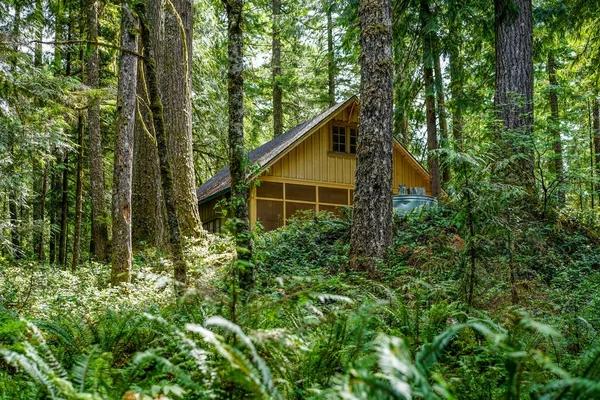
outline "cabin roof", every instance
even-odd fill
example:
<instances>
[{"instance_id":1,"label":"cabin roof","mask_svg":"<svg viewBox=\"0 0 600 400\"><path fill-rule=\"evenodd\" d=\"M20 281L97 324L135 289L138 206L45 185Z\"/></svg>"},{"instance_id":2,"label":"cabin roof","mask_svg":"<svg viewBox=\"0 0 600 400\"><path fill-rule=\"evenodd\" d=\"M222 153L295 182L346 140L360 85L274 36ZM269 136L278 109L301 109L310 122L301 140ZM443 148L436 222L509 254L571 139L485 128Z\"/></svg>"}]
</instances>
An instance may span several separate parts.
<instances>
[{"instance_id":1,"label":"cabin roof","mask_svg":"<svg viewBox=\"0 0 600 400\"><path fill-rule=\"evenodd\" d=\"M355 95L350 98L331 107L322 113L304 122L248 153L248 158L251 163L259 165L261 171L270 166L277 158L295 145L316 128L326 122L338 112L353 102L359 101ZM215 175L198 188L196 192L198 201L201 204L223 195L230 191L231 180L229 166L225 166ZM395 143L401 147L409 156L412 162L421 173L428 175L428 173L406 149L395 139Z\"/></svg>"},{"instance_id":2,"label":"cabin roof","mask_svg":"<svg viewBox=\"0 0 600 400\"><path fill-rule=\"evenodd\" d=\"M350 103L357 100L356 96L353 96L347 100L331 107L322 113L300 124L248 153L248 158L251 163L260 165L262 169L269 164L279 155L323 122ZM196 190L199 203L203 203L228 192L230 189L231 181L229 167L228 164Z\"/></svg>"}]
</instances>

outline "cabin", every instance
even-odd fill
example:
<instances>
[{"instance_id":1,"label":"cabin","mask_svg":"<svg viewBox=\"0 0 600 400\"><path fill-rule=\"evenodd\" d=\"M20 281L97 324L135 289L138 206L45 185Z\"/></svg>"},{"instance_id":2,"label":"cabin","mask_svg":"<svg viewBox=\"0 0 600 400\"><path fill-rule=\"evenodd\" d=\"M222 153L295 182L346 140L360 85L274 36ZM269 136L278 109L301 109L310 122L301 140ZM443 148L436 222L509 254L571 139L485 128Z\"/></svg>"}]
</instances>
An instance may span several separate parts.
<instances>
[{"instance_id":1,"label":"cabin","mask_svg":"<svg viewBox=\"0 0 600 400\"><path fill-rule=\"evenodd\" d=\"M337 213L340 206L352 206L355 181L357 135L358 131L359 102L357 97L353 96L268 142L248 154L249 161L259 166L257 173L249 178L261 181L259 185L253 185L249 199L249 215L252 228L259 220L266 232L285 225L288 219L299 210L329 211ZM231 182L227 165L197 190L200 214L205 229L211 232L220 232L224 218L217 207L218 202L229 195ZM425 188L430 195L430 178L428 172L400 142L394 139L393 148L393 194L397 194L399 185L404 185L408 188Z\"/></svg>"}]
</instances>

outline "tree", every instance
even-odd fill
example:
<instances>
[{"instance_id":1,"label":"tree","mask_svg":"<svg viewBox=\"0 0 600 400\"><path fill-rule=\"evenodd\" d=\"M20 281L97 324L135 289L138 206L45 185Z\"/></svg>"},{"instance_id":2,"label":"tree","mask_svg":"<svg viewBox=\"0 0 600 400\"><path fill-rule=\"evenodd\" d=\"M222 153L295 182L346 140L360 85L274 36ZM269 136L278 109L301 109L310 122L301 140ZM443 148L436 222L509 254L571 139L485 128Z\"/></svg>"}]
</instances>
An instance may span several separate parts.
<instances>
[{"instance_id":1,"label":"tree","mask_svg":"<svg viewBox=\"0 0 600 400\"><path fill-rule=\"evenodd\" d=\"M503 157L508 161L503 171L506 180L510 183L521 185L531 193L535 190L535 178L533 168L534 157L533 140L533 38L532 7L531 0L495 0L496 67L495 82L496 89L494 99L497 116L500 125L499 140L499 145L504 151Z\"/></svg>"},{"instance_id":2,"label":"tree","mask_svg":"<svg viewBox=\"0 0 600 400\"><path fill-rule=\"evenodd\" d=\"M229 63L228 76L228 101L229 124L228 132L229 154L229 166L231 177L231 209L235 227L234 231L238 248L238 258L248 262L251 258L251 250L252 246L249 225L248 202L249 190L246 177L247 172L244 145L244 117L243 42L242 18L243 0L222 0L227 11L228 29L228 59ZM240 282L243 287L249 287L253 282L253 271L246 266L239 276Z\"/></svg>"},{"instance_id":3,"label":"tree","mask_svg":"<svg viewBox=\"0 0 600 400\"><path fill-rule=\"evenodd\" d=\"M391 13L391 0L361 0L359 8L360 28L360 60L361 70L359 128L357 147L357 166L355 178L356 184L354 196L353 222L351 232L351 268L360 271L374 271L377 259L384 259L392 237L392 205L391 201L392 181L392 151L393 75Z\"/></svg>"},{"instance_id":4,"label":"tree","mask_svg":"<svg viewBox=\"0 0 600 400\"><path fill-rule=\"evenodd\" d=\"M132 254L131 219L131 204L133 153L133 135L135 126L137 67L137 58L135 54L138 48L137 35L138 24L131 9L125 0L121 8L121 46L122 50L119 67L117 110L117 127L115 140L112 211L112 229L113 233L112 248L112 258L111 285L117 285L124 282L129 282L131 278Z\"/></svg>"},{"instance_id":5,"label":"tree","mask_svg":"<svg viewBox=\"0 0 600 400\"><path fill-rule=\"evenodd\" d=\"M156 46L154 44L149 20L145 3L141 2L137 4L137 12L140 19L140 28L145 68L145 82L148 88L149 110L152 118L151 123L156 136L157 154L159 159L160 171L159 179L161 183L162 195L167 216L170 248L174 266L174 278L177 285L176 290L180 293L187 283L186 265L184 258L178 217L176 211L172 172L168 157L163 106L159 93L158 78L155 53ZM143 127L150 135L148 127ZM155 25L157 20L153 19Z\"/></svg>"},{"instance_id":6,"label":"tree","mask_svg":"<svg viewBox=\"0 0 600 400\"><path fill-rule=\"evenodd\" d=\"M164 37L159 61L161 69L159 74L161 92L164 109L165 126L173 175L173 184L175 195L175 203L180 223L182 236L195 238L200 236L202 230L196 195L196 183L193 159L192 134L191 75L193 13L192 0L171 0L166 2L166 8L164 22Z\"/></svg>"},{"instance_id":7,"label":"tree","mask_svg":"<svg viewBox=\"0 0 600 400\"><path fill-rule=\"evenodd\" d=\"M556 75L556 63L554 54L551 50L548 54L547 69L550 87L549 96L551 112L550 125L550 131L553 143L554 161L551 168L556 176L556 181L561 182L564 180L564 165L563 155L561 135L559 126L560 122L558 103L558 95L557 93L558 83ZM560 205L564 206L565 200L565 194L563 189L559 188L558 193L559 201Z\"/></svg>"},{"instance_id":8,"label":"tree","mask_svg":"<svg viewBox=\"0 0 600 400\"><path fill-rule=\"evenodd\" d=\"M150 245L160 248L164 246L169 239L165 203L161 188L161 174L155 127L152 122L151 103L145 68L144 61L140 59L138 68L137 91L137 116L138 120L135 125L132 203L132 233L134 243L145 242ZM156 71L157 55L161 36L163 12L163 5L161 0L151 0L148 5L151 11L146 15L145 10L139 10L144 13L145 24L140 19L140 26L146 25L152 38L152 56L154 60L154 71L158 83L158 71ZM145 46L142 34L140 47Z\"/></svg>"},{"instance_id":9,"label":"tree","mask_svg":"<svg viewBox=\"0 0 600 400\"><path fill-rule=\"evenodd\" d=\"M436 89L434 77L435 58L438 57L435 51L436 36L434 18L430 8L429 0L420 0L420 16L423 33L423 70L425 90L426 121L427 133L428 162L431 184L431 195L435 197L439 196L441 192L439 157L435 152L438 150L438 143L436 121Z\"/></svg>"},{"instance_id":10,"label":"tree","mask_svg":"<svg viewBox=\"0 0 600 400\"><path fill-rule=\"evenodd\" d=\"M328 82L328 89L329 105L332 106L337 103L335 93L336 93L335 82L336 69L335 60L335 52L333 38L333 20L332 16L333 12L333 0L325 0L325 10L327 22L327 60Z\"/></svg>"},{"instance_id":11,"label":"tree","mask_svg":"<svg viewBox=\"0 0 600 400\"><path fill-rule=\"evenodd\" d=\"M75 222L73 242L72 264L71 267L73 271L78 267L79 261L81 237L81 228L83 193L83 185L82 181L83 163L84 152L83 149L83 130L84 132L82 112L78 112L78 116L77 131L78 129L77 154L76 179L76 191L75 195L76 199L75 210Z\"/></svg>"},{"instance_id":12,"label":"tree","mask_svg":"<svg viewBox=\"0 0 600 400\"><path fill-rule=\"evenodd\" d=\"M108 255L107 250L108 241L107 216L104 198L105 184L103 166L102 135L100 113L100 100L97 93L92 92L88 101L87 117L89 136L89 151L91 211L92 229L91 240L92 244L91 249L93 257L100 261L105 261ZM98 0L90 0L88 7L88 53L86 67L87 71L87 83L91 90L99 89L99 53L97 44L98 38Z\"/></svg>"},{"instance_id":13,"label":"tree","mask_svg":"<svg viewBox=\"0 0 600 400\"><path fill-rule=\"evenodd\" d=\"M282 97L282 90L281 85L278 81L281 75L281 40L280 36L281 30L281 23L280 19L281 9L281 0L272 0L272 11L273 17L272 30L272 58L271 62L272 66L273 93L272 95L273 117L273 129L275 138L283 133L283 120Z\"/></svg>"}]
</instances>

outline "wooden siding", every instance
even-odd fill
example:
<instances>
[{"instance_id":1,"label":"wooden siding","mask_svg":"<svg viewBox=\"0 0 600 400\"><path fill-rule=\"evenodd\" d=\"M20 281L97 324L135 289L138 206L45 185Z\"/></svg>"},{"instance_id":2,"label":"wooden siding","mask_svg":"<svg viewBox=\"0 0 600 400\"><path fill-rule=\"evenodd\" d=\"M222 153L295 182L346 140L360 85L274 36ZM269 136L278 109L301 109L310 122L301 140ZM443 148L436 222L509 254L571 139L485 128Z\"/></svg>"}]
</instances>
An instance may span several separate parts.
<instances>
[{"instance_id":1,"label":"wooden siding","mask_svg":"<svg viewBox=\"0 0 600 400\"><path fill-rule=\"evenodd\" d=\"M355 186L356 159L354 155L335 153L331 152L331 131L335 120L345 123L358 123L358 107L349 106L341 111L330 121L285 153L262 174L261 179L268 177L285 180L295 180L318 183ZM395 142L393 154L393 193L397 194L399 185L403 184L409 187L425 187L428 194L430 193L430 186L428 176L410 155Z\"/></svg>"},{"instance_id":2,"label":"wooden siding","mask_svg":"<svg viewBox=\"0 0 600 400\"><path fill-rule=\"evenodd\" d=\"M249 214L251 226L255 226L260 210L257 210L259 200L264 204L271 201L281 205L281 223L285 224L287 213L287 204L296 208L308 207L317 210L335 211L338 205L352 205L352 199L355 182L356 159L354 155L331 152L331 131L334 123L352 125L358 123L358 104L355 102L340 111L324 124L284 153L269 166L259 177L260 181L284 184L283 197L257 196L256 186L251 192L249 202ZM426 172L407 151L394 140L393 153L393 193L397 194L399 185L403 184L409 187L425 187L427 194L430 194L429 178ZM307 201L287 199L285 193L285 185L309 185L317 194L315 201ZM200 205L200 212L203 224L217 220L222 216L213 208L222 197ZM347 192L345 200L332 202L319 200L319 192L320 188L341 189Z\"/></svg>"}]
</instances>

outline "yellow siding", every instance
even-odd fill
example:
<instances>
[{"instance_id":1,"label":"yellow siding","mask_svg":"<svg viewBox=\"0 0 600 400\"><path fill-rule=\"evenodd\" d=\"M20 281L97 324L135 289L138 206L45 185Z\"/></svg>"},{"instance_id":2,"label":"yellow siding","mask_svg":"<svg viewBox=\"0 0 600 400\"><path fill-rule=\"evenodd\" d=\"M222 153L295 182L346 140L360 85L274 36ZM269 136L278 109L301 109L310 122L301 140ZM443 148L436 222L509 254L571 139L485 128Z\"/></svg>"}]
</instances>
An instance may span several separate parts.
<instances>
[{"instance_id":1,"label":"yellow siding","mask_svg":"<svg viewBox=\"0 0 600 400\"><path fill-rule=\"evenodd\" d=\"M340 185L355 185L356 160L354 156L346 154L335 154L330 151L330 132L333 124L331 121L291 149L271 166L262 176L266 176L317 183L328 183ZM393 152L394 158L393 192L397 193L398 186L403 183L408 187L425 187L429 193L429 183L424 172L417 167L414 160L395 143ZM340 112L335 119L342 121L355 121L358 117L357 106L349 116L350 106Z\"/></svg>"}]
</instances>

